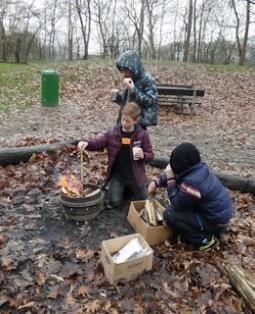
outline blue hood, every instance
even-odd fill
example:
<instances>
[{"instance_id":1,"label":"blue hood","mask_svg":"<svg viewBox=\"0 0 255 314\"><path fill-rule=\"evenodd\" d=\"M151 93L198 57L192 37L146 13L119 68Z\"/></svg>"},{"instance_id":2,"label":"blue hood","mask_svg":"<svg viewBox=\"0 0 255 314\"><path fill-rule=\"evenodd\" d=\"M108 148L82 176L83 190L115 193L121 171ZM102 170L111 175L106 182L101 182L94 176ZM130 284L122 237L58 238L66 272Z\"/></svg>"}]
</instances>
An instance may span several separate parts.
<instances>
[{"instance_id":1,"label":"blue hood","mask_svg":"<svg viewBox=\"0 0 255 314\"><path fill-rule=\"evenodd\" d=\"M143 64L139 55L136 51L131 50L127 50L129 51L126 51L119 56L116 62L116 65L119 70L121 69L119 68L125 68L129 69L132 73L134 78L134 80L136 80L140 78L144 75L144 68Z\"/></svg>"}]
</instances>

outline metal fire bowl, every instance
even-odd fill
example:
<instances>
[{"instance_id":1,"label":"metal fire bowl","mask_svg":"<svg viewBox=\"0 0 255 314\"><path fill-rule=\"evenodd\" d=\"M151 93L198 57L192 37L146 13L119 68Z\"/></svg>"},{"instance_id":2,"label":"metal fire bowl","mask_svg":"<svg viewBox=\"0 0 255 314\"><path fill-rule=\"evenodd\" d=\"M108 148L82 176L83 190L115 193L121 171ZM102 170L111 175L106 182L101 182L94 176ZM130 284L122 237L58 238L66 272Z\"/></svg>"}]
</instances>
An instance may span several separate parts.
<instances>
[{"instance_id":1,"label":"metal fire bowl","mask_svg":"<svg viewBox=\"0 0 255 314\"><path fill-rule=\"evenodd\" d=\"M94 219L100 212L103 208L104 194L102 190L98 186L92 185L87 185L83 188L89 187L92 191L90 193L83 197L72 198L65 195L65 194L61 193L60 198L60 202L63 206L65 211L65 215L67 219L70 219L80 221L84 221Z\"/></svg>"}]
</instances>

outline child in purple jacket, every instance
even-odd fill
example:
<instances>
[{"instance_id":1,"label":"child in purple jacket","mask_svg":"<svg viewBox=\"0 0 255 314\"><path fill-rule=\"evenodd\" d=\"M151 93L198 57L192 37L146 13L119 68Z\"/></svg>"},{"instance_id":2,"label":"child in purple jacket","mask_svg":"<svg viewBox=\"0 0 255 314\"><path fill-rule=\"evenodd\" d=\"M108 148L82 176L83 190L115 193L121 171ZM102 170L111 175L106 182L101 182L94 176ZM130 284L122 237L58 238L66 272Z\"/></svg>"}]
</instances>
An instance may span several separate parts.
<instances>
[{"instance_id":1,"label":"child in purple jacket","mask_svg":"<svg viewBox=\"0 0 255 314\"><path fill-rule=\"evenodd\" d=\"M150 161L153 159L153 155L151 143L148 134L138 123L141 112L140 107L135 103L132 102L125 105L123 108L120 124L116 124L113 129L110 129L101 136L93 140L80 141L77 147L81 150L86 149L92 151L102 151L107 147L108 155L107 181L109 181L109 197L111 207L119 208L122 202L124 191L126 188L132 193L135 200L143 200L147 198L146 180L145 163Z\"/></svg>"}]
</instances>

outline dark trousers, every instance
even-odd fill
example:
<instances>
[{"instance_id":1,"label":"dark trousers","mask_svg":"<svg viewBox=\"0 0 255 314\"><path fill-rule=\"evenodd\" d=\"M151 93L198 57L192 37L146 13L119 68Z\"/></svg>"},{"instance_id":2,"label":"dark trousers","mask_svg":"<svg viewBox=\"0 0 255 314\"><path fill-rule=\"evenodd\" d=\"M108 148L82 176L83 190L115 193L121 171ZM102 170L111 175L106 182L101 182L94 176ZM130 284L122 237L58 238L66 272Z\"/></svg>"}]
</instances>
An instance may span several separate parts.
<instances>
[{"instance_id":1,"label":"dark trousers","mask_svg":"<svg viewBox=\"0 0 255 314\"><path fill-rule=\"evenodd\" d=\"M196 212L191 210L177 211L172 208L173 207L168 206L164 213L164 219L170 228L178 232L181 236L183 240L193 245L198 246L204 243L205 241L210 240L213 235L218 236L226 231L227 227L219 227L210 223L203 217Z\"/></svg>"},{"instance_id":2,"label":"dark trousers","mask_svg":"<svg viewBox=\"0 0 255 314\"><path fill-rule=\"evenodd\" d=\"M145 185L139 188L135 180L125 180L119 176L117 175L113 175L109 182L109 187L108 196L110 203L113 207L119 207L122 203L124 197L124 193L126 189L128 189L130 193L131 191L133 201L134 200L143 200L147 199L147 190Z\"/></svg>"}]
</instances>

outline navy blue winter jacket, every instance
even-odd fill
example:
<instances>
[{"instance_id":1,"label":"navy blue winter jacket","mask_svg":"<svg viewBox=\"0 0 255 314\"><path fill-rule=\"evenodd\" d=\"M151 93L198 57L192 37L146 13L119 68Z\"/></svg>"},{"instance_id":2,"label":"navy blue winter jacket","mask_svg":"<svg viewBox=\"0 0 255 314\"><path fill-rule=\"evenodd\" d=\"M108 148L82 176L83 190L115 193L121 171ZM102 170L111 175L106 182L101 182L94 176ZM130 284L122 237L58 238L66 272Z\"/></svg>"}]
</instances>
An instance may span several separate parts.
<instances>
[{"instance_id":1,"label":"navy blue winter jacket","mask_svg":"<svg viewBox=\"0 0 255 314\"><path fill-rule=\"evenodd\" d=\"M144 71L144 67L140 57L136 51L128 50L120 55L116 62L117 69L125 68L129 69L133 75L133 79L135 87L128 93L128 91L126 88L117 98L117 103L120 105L124 105L128 102L134 101L140 106L141 110L141 115L140 124L146 126L157 125L158 104L158 93L156 85L154 80L149 74Z\"/></svg>"},{"instance_id":2,"label":"navy blue winter jacket","mask_svg":"<svg viewBox=\"0 0 255 314\"><path fill-rule=\"evenodd\" d=\"M219 180L209 169L206 164L199 162L199 163L185 171L175 178L167 178L166 174L161 175L159 179L155 181L156 185L167 187L167 190L171 205L174 210L194 210L198 212L198 214L202 216L214 225L223 225L227 224L232 216L233 207L228 192Z\"/></svg>"}]
</instances>

